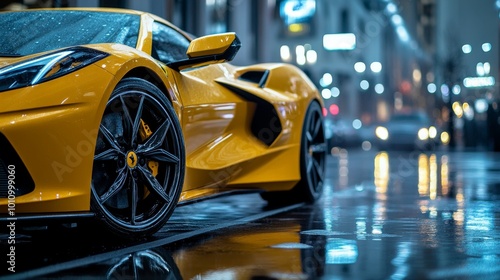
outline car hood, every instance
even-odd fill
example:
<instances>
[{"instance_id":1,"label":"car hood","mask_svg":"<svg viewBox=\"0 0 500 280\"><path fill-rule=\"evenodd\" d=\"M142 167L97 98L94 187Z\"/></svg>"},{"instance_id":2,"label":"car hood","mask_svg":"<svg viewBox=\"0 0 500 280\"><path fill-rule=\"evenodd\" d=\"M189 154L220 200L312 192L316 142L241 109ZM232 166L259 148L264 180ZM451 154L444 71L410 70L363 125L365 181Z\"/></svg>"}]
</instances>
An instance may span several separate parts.
<instances>
[{"instance_id":1,"label":"car hood","mask_svg":"<svg viewBox=\"0 0 500 280\"><path fill-rule=\"evenodd\" d=\"M426 124L420 123L397 122L396 122L392 123L387 123L385 126L389 131L394 132L404 132L408 133L413 132L417 133L419 129L426 127L428 127Z\"/></svg>"},{"instance_id":2,"label":"car hood","mask_svg":"<svg viewBox=\"0 0 500 280\"><path fill-rule=\"evenodd\" d=\"M50 50L43 52L36 53L22 56L1 56L0 54L0 69L20 62L25 61L47 54L53 53L58 51L58 48L54 50ZM61 48L59 50L68 49L66 48Z\"/></svg>"},{"instance_id":3,"label":"car hood","mask_svg":"<svg viewBox=\"0 0 500 280\"><path fill-rule=\"evenodd\" d=\"M38 56L40 54L37 54L33 55L17 57L1 57L0 55L0 68L2 68L22 61L27 60L34 57Z\"/></svg>"}]
</instances>

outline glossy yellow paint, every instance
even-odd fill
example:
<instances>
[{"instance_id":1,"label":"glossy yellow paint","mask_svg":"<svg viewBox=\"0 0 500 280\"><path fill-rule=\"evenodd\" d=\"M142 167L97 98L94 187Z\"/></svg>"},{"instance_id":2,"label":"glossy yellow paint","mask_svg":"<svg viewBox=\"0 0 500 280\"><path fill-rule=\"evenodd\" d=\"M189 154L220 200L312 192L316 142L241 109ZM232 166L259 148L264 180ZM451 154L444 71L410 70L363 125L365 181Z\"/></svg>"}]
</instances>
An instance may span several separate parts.
<instances>
[{"instance_id":1,"label":"glossy yellow paint","mask_svg":"<svg viewBox=\"0 0 500 280\"><path fill-rule=\"evenodd\" d=\"M278 230L261 227L240 233L232 233L208 240L192 247L177 250L172 256L183 279L252 279L256 276L274 278L281 274L284 279L310 279L305 274L307 266L312 265L313 248L307 249L303 253L301 249L280 248L284 243L291 244L300 244L300 223L286 223ZM310 257L306 252L311 252ZM233 248L238 248L236 252Z\"/></svg>"},{"instance_id":2,"label":"glossy yellow paint","mask_svg":"<svg viewBox=\"0 0 500 280\"><path fill-rule=\"evenodd\" d=\"M299 163L299 152L304 114L311 102L321 102L318 91L298 68L283 64L263 64L247 67L236 67L226 63L211 62L211 65L178 71L173 70L150 57L152 41L151 23L156 20L179 30L169 23L153 15L140 12L116 9L88 9L141 14L142 21L138 49L116 44L101 44L87 46L112 55L63 77L34 86L3 92L0 96L0 132L4 134L22 159L35 183L34 192L16 198L16 213L89 211L90 207L90 190L94 149L99 125L108 99L119 81L136 69L144 69L133 73L160 85L171 101L181 123L186 148L186 172L184 188L179 201L185 201L230 190L248 189L279 190L289 190L300 180ZM282 131L265 131L278 134L276 140L268 147L252 134L250 124L257 105L227 87L232 87L251 94L272 105L278 114L274 121L281 123ZM190 48L192 57L224 51L234 39L234 34L230 33L199 39ZM245 71L269 71L268 81L263 88L254 83L238 79ZM26 58L0 59L0 65L4 66ZM0 199L0 213L6 213L7 199ZM211 46L196 45L198 41Z\"/></svg>"},{"instance_id":3,"label":"glossy yellow paint","mask_svg":"<svg viewBox=\"0 0 500 280\"><path fill-rule=\"evenodd\" d=\"M263 89L252 83L247 83L237 80L238 74L247 70L226 64L218 64L191 70L172 73L179 91L183 93L181 97L183 106L182 123L186 144L186 173L184 190L189 192L181 194L181 201L190 199L231 189L242 189L289 190L300 180L299 163L299 150L303 115L309 103L316 98L314 87L307 84L298 84L303 91L298 94L282 93L272 89ZM251 119L255 109L255 104L245 100L240 96L222 86L221 83L230 84L263 99L274 105L279 113L279 120L284 128L275 142L269 147L258 140L249 130ZM302 78L296 68L281 64L264 64L259 67L253 67L248 70L263 70L269 69L283 73L287 73L289 78L297 79Z\"/></svg>"}]
</instances>

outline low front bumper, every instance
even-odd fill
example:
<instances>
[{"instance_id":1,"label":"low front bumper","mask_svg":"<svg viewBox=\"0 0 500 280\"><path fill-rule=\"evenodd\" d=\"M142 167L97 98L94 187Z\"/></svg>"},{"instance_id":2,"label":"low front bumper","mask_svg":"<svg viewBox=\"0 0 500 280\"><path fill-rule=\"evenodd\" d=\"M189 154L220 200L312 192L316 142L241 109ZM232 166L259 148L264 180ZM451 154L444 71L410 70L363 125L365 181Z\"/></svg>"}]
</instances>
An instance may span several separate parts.
<instances>
[{"instance_id":1,"label":"low front bumper","mask_svg":"<svg viewBox=\"0 0 500 280\"><path fill-rule=\"evenodd\" d=\"M0 149L0 158L3 162L4 169L10 166L14 176L10 181L17 189L14 197L8 198L9 178L7 172L0 172L0 176L8 178L0 178L1 191L0 200L0 214L7 213L7 204L15 203L16 214L27 213L59 213L89 211L92 167L96 139L100 120L114 80L112 75L96 66L91 65L69 75L34 86L0 92L0 137L9 147L2 145Z\"/></svg>"}]
</instances>

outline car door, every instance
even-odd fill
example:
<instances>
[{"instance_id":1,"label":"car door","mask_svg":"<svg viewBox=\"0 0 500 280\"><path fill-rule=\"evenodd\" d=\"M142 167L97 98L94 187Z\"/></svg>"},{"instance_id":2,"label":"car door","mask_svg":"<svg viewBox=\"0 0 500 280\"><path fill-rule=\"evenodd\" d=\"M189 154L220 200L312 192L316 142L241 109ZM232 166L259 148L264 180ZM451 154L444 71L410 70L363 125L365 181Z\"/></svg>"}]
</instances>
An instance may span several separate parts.
<instances>
[{"instance_id":1,"label":"car door","mask_svg":"<svg viewBox=\"0 0 500 280\"><path fill-rule=\"evenodd\" d=\"M172 71L175 80L176 90L179 94L182 105L181 123L186 147L186 164L187 170L184 190L188 190L201 187L220 187L232 176L231 167L238 159L237 149L229 148L234 142L235 134L233 129L238 129L237 124L245 121L247 105L243 99L215 82L216 79L225 76L230 77L234 67L225 63L221 63L178 71ZM159 22L153 22L153 45L152 56L166 64L170 62L186 58L186 51L189 45L189 40L172 28Z\"/></svg>"}]
</instances>

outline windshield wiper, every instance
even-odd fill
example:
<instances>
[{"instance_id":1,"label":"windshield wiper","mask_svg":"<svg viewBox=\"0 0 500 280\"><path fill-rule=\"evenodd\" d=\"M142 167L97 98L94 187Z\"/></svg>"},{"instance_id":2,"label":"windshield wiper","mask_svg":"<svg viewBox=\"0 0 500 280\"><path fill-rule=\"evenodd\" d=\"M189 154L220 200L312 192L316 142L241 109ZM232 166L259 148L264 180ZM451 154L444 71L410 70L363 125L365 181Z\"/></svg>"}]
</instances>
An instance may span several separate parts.
<instances>
[{"instance_id":1,"label":"windshield wiper","mask_svg":"<svg viewBox=\"0 0 500 280\"><path fill-rule=\"evenodd\" d=\"M23 56L21 54L13 53L1 53L0 51L0 57L19 57Z\"/></svg>"}]
</instances>

